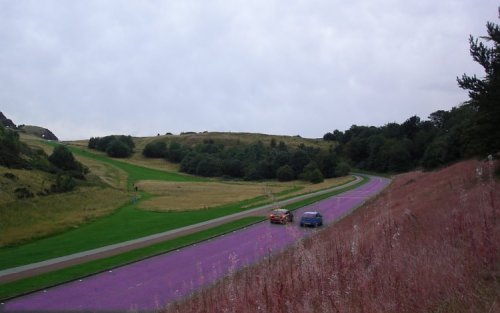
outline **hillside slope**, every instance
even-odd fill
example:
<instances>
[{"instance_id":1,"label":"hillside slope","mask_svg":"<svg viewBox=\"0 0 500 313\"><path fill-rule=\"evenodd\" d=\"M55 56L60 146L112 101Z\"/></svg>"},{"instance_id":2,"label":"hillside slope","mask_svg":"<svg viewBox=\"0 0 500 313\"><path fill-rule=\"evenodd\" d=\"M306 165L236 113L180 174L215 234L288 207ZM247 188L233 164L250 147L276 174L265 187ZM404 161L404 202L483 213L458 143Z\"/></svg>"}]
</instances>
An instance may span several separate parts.
<instances>
[{"instance_id":1,"label":"hillside slope","mask_svg":"<svg viewBox=\"0 0 500 313\"><path fill-rule=\"evenodd\" d=\"M391 186L375 199L343 220L289 250L258 265L240 272L183 302L171 305L164 312L500 312L500 226L498 222L500 200L499 183L493 176L495 164L477 161L465 161L436 172L413 172L397 176Z\"/></svg>"}]
</instances>

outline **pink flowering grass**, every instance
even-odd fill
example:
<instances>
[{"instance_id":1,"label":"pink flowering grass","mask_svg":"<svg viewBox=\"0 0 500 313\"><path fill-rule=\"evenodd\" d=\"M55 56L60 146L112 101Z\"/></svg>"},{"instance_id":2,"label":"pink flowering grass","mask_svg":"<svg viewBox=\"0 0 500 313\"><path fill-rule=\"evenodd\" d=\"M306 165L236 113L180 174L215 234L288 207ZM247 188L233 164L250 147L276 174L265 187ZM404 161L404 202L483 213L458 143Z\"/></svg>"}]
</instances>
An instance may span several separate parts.
<instances>
[{"instance_id":1,"label":"pink flowering grass","mask_svg":"<svg viewBox=\"0 0 500 313\"><path fill-rule=\"evenodd\" d=\"M187 299L169 305L163 312L373 312L500 312L500 235L499 216L500 190L498 181L494 179L495 164L491 162L465 161L433 173L414 172L398 175L385 191L367 204L339 222L308 238L281 253L273 255L257 264L235 272L210 287L201 290ZM237 256L232 256L233 262L237 262Z\"/></svg>"}]
</instances>

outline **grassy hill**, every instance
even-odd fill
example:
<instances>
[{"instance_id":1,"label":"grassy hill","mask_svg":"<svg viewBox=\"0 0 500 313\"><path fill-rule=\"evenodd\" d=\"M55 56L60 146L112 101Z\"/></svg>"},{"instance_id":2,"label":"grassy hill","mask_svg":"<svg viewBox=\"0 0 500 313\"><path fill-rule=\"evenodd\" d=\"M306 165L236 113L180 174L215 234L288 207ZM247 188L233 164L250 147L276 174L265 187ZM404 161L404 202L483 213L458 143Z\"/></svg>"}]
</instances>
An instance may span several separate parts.
<instances>
[{"instance_id":1,"label":"grassy hill","mask_svg":"<svg viewBox=\"0 0 500 313\"><path fill-rule=\"evenodd\" d=\"M195 144L209 138L229 144L245 144L252 143L256 140L284 140L288 145L313 144L319 146L325 145L320 141L300 138L252 134L203 133L183 135L135 138L136 148L131 158L121 159L108 158L105 153L86 148L87 141L80 141L65 143L77 160L90 169L85 181L80 181L74 191L55 194L42 194L55 178L53 174L34 169L13 169L0 166L0 181L3 195L0 199L0 247L18 245L83 227L113 213L122 212L114 217L125 216L122 207L138 194L142 199L127 212L140 219L148 219L148 211L171 213L179 211L190 211L211 208L217 208L240 203L242 208L264 203L281 198L323 189L343 182L337 179L328 179L320 184L312 184L302 181L296 181L283 183L275 181L249 182L214 179L204 179L179 173L177 165L161 159L150 159L143 156L141 150L144 145L154 140L177 140L184 143ZM20 138L23 143L35 150L42 150L49 156L59 143L42 140L34 135L21 133ZM32 197L19 199L15 191L24 188L32 192ZM132 184L139 187L139 194L132 189ZM176 226L164 224L163 228Z\"/></svg>"}]
</instances>

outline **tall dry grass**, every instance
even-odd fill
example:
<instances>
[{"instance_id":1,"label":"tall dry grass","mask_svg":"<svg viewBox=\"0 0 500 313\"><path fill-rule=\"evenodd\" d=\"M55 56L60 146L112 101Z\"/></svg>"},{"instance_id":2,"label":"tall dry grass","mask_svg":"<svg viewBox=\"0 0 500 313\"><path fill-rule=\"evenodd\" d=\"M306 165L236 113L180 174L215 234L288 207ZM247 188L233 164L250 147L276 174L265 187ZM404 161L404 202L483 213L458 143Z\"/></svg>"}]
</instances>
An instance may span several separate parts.
<instances>
[{"instance_id":1,"label":"tall dry grass","mask_svg":"<svg viewBox=\"0 0 500 313\"><path fill-rule=\"evenodd\" d=\"M500 227L498 222L499 184L493 177L494 164L475 161L466 161L435 173L411 173L398 176L386 191L368 204L345 219L280 254L251 267L235 272L209 288L201 290L185 301L170 304L163 312L405 312L500 312L500 306Z\"/></svg>"}]
</instances>

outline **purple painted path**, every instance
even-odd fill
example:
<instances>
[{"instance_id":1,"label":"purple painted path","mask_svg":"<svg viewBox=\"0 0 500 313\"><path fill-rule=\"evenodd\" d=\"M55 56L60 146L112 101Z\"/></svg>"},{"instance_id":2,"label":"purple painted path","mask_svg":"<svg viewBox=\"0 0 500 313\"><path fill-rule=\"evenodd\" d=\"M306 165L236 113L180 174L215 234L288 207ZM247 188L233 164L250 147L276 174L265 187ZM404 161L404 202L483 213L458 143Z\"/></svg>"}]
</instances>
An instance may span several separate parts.
<instances>
[{"instance_id":1,"label":"purple painted path","mask_svg":"<svg viewBox=\"0 0 500 313\"><path fill-rule=\"evenodd\" d=\"M368 183L356 189L297 210L294 214L296 218L293 224L284 225L272 225L267 222L259 223L245 229L179 250L115 269L107 272L14 299L2 305L0 311L128 311L150 311L163 307L171 301L186 296L201 286L215 281L234 270L257 261L272 253L277 252L298 239L317 230L299 228L298 221L303 211L316 210L322 213L325 223L331 223L358 206L375 194L380 192L390 181L383 178L373 178Z\"/></svg>"}]
</instances>

